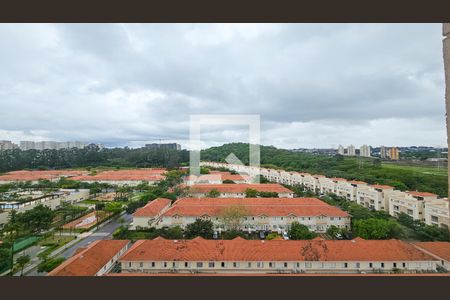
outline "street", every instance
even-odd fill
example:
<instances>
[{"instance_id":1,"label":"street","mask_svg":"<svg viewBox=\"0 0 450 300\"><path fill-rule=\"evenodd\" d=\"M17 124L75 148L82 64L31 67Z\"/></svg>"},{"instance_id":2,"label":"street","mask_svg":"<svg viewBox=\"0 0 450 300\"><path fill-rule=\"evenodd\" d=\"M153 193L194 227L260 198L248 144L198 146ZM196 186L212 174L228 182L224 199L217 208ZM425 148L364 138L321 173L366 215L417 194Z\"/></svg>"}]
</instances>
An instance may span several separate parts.
<instances>
[{"instance_id":1,"label":"street","mask_svg":"<svg viewBox=\"0 0 450 300\"><path fill-rule=\"evenodd\" d=\"M59 257L70 258L74 254L75 250L81 247L85 247L95 241L100 240L107 239L111 239L114 231L122 225L120 219L124 220L124 225L131 223L132 219L132 215L126 213L122 216L114 219L102 226L96 231L90 234L86 237L73 244L54 257ZM38 273L36 268L35 268L24 275L28 276L45 276L47 273ZM21 275L20 273L16 273L15 276ZM38 251L36 248L33 252ZM33 261L37 261L37 257ZM79 235L83 236L84 234Z\"/></svg>"}]
</instances>

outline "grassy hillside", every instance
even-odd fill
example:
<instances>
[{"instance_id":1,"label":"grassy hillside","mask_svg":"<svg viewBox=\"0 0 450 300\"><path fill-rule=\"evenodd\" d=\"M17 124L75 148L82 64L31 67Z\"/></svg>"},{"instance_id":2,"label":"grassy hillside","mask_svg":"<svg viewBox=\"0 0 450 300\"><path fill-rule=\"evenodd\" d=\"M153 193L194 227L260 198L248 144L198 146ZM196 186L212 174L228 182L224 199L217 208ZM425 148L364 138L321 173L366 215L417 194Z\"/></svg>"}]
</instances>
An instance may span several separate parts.
<instances>
[{"instance_id":1,"label":"grassy hillside","mask_svg":"<svg viewBox=\"0 0 450 300\"><path fill-rule=\"evenodd\" d=\"M261 165L268 167L279 168L291 171L300 171L325 175L329 177L340 177L348 179L353 179L365 181L369 183L375 183L391 185L401 190L416 190L436 193L441 196L446 196L448 191L446 170L422 167L417 167L401 166L389 164L381 164L378 160L369 158L344 157L339 155L333 156L324 156L290 151L269 146L261 146ZM233 143L217 147L213 147L202 151L201 159L206 160L224 162L226 157L233 152L243 163L248 164L248 144L240 143Z\"/></svg>"}]
</instances>

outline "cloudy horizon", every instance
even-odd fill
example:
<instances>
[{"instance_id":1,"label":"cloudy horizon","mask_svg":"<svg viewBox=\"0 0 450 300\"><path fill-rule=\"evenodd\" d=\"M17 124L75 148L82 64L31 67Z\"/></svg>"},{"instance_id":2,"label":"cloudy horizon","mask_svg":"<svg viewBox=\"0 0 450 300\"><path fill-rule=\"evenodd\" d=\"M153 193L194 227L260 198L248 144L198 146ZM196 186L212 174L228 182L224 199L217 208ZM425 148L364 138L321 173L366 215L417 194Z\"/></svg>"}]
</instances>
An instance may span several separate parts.
<instances>
[{"instance_id":1,"label":"cloudy horizon","mask_svg":"<svg viewBox=\"0 0 450 300\"><path fill-rule=\"evenodd\" d=\"M190 114L258 114L261 118L261 144L287 148L335 148L339 145L406 146L417 145L446 147L444 70L443 66L441 24L0 24L0 60L0 140L30 140L83 141L115 146L139 147L151 142L178 142L184 147L188 146ZM205 148L231 142L248 142L248 133L246 128L224 127L201 128Z\"/></svg>"}]
</instances>

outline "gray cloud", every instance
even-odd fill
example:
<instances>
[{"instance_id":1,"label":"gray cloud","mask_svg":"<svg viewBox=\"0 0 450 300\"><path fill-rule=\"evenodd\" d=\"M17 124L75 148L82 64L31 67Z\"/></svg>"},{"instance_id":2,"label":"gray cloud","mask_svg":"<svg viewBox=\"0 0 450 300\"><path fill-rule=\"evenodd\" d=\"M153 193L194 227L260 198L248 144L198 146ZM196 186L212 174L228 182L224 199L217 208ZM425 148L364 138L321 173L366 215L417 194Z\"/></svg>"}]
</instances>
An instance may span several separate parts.
<instances>
[{"instance_id":1,"label":"gray cloud","mask_svg":"<svg viewBox=\"0 0 450 300\"><path fill-rule=\"evenodd\" d=\"M45 139L68 140L78 139L110 145L137 145L162 138L187 144L189 133L189 115L194 114L254 113L262 115L262 142L282 147L328 147L339 144L361 144L432 145L445 144L444 95L441 31L440 24L51 24L31 24L15 25L1 24L0 29L0 132L0 139ZM223 128L204 128L204 137L210 145L248 138L244 130Z\"/></svg>"}]
</instances>

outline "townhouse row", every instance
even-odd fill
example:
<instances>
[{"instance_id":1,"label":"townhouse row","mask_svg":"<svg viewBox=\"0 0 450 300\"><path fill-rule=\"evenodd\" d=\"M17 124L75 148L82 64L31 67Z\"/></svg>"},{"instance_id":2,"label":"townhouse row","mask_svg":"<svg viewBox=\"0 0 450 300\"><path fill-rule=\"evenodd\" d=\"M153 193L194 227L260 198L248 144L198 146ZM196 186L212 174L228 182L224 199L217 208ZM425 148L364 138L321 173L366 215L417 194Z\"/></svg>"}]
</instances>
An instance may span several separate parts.
<instances>
[{"instance_id":1,"label":"townhouse row","mask_svg":"<svg viewBox=\"0 0 450 300\"><path fill-rule=\"evenodd\" d=\"M297 222L306 226L312 231L319 232L324 232L332 226L339 228L350 229L351 219L349 214L316 198L180 198L173 203L168 199L160 198L152 201L134 213L132 227L133 229L154 227L159 228L179 226L183 229L197 219L209 220L213 223L215 231L219 232L234 229L248 232L263 231L283 232L289 230L293 222Z\"/></svg>"},{"instance_id":2,"label":"townhouse row","mask_svg":"<svg viewBox=\"0 0 450 300\"><path fill-rule=\"evenodd\" d=\"M230 240L208 240L198 237L191 240L169 240L159 237L152 240L138 240L132 245L128 240L100 240L79 251L75 251L74 255L48 274L52 276L146 275L181 274L288 274L311 273L339 274L372 273L435 273L449 267L450 253L450 243L440 242L407 243L399 240L366 240L359 238L351 240L326 240L320 239L291 241L279 240L245 240L241 238Z\"/></svg>"},{"instance_id":3,"label":"townhouse row","mask_svg":"<svg viewBox=\"0 0 450 300\"><path fill-rule=\"evenodd\" d=\"M434 225L442 227L449 227L449 202L447 198L440 198L436 195L428 192L406 191L406 192L395 190L392 186L382 185L370 185L365 182L340 178L329 178L325 176L298 172L289 172L281 170L214 162L201 162L200 166L207 166L217 168L226 168L241 173L245 173L252 177L260 175L266 178L270 181L288 185L302 185L307 189L319 194L323 194L332 193L357 203L369 209L386 211L393 216L397 216L402 212L407 214L416 220L419 220L429 225Z\"/></svg>"}]
</instances>

